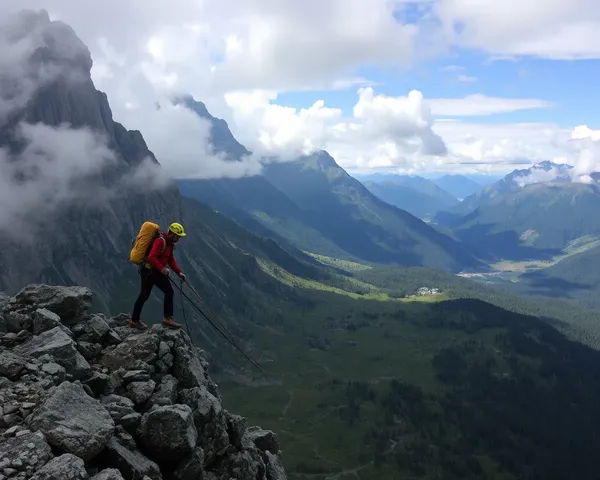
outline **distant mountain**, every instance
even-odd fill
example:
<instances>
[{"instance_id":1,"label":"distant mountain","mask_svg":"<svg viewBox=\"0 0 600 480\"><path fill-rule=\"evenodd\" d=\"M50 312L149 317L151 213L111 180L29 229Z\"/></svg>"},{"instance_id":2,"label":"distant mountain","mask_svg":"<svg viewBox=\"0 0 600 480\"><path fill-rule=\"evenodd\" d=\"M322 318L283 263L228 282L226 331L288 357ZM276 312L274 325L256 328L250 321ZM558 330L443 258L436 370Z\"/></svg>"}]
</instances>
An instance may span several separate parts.
<instances>
[{"instance_id":1,"label":"distant mountain","mask_svg":"<svg viewBox=\"0 0 600 480\"><path fill-rule=\"evenodd\" d=\"M481 190L483 185L462 175L445 175L434 180L433 181L435 184L455 197L459 199L463 199Z\"/></svg>"},{"instance_id":2,"label":"distant mountain","mask_svg":"<svg viewBox=\"0 0 600 480\"><path fill-rule=\"evenodd\" d=\"M450 226L454 225L455 221L461 222L462 216L473 211L478 207L502 195L520 191L524 186L536 183L546 183L550 182L557 183L570 182L570 177L569 172L572 167L566 164L558 164L548 161L544 161L526 169L516 169L496 182L482 188L475 193L467 197L457 205L449 209L445 212L441 212L435 217L435 221L443 225Z\"/></svg>"},{"instance_id":3,"label":"distant mountain","mask_svg":"<svg viewBox=\"0 0 600 480\"><path fill-rule=\"evenodd\" d=\"M439 188L439 195L425 193L411 187L400 182L388 181L379 182L369 181L364 181L363 184L367 187L369 191L382 200L410 213L415 216L424 219L432 218L438 212L457 204L458 200Z\"/></svg>"},{"instance_id":4,"label":"distant mountain","mask_svg":"<svg viewBox=\"0 0 600 480\"><path fill-rule=\"evenodd\" d=\"M463 217L454 220L452 227L454 234L464 242L491 252L504 258L520 258L538 254L537 250L542 250L549 254L555 253L566 247L571 241L586 236L600 236L600 219L597 214L600 209L600 186L593 184L559 182L557 183L536 183L524 186L517 190L496 196Z\"/></svg>"},{"instance_id":5,"label":"distant mountain","mask_svg":"<svg viewBox=\"0 0 600 480\"><path fill-rule=\"evenodd\" d=\"M327 152L321 151L313 155L302 157L292 162L267 164L264 173L265 177L307 214L305 221L330 241L353 256L370 262L433 266L450 270L459 270L468 265L481 265L460 243L440 233L412 215L379 199L357 180L345 172Z\"/></svg>"}]
</instances>

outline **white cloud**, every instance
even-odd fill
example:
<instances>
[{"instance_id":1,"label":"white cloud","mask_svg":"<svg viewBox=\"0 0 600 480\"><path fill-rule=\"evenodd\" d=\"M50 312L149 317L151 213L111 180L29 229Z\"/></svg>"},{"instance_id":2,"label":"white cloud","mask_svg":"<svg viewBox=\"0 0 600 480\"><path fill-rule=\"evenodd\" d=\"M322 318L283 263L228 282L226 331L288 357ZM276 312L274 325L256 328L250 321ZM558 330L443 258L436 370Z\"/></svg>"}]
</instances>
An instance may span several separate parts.
<instances>
[{"instance_id":1,"label":"white cloud","mask_svg":"<svg viewBox=\"0 0 600 480\"><path fill-rule=\"evenodd\" d=\"M398 97L386 96L373 89L377 85L363 76L366 67L410 67L421 58L453 44L464 45L496 55L532 54L553 56L560 45L564 55L574 56L597 49L600 42L569 42L583 19L591 23L598 19L597 10L583 0L568 3L556 0L523 3L462 0L407 2L399 0L332 0L327 2L280 0L224 0L130 1L74 2L67 0L22 0L16 4L0 3L0 19L9 10L31 7L49 9L51 16L68 22L88 46L95 62L91 73L98 88L107 92L115 119L129 128L141 130L148 144L168 173L180 177L237 176L259 172L260 162L256 155L237 163L225 163L207 145L207 125L185 109L168 105L172 94L189 93L206 103L211 113L228 121L238 140L258 154L278 153L288 158L295 153L324 147L348 170L391 167L413 171L502 170L510 164L534 162L564 156L574 163L581 150L568 142L569 132L552 124L487 125L436 120L437 116L465 117L552 107L549 102L537 99L505 99L476 94L461 98L424 99L417 89ZM353 113L345 116L339 105L319 100L301 110L275 104L282 93L301 90L347 88L361 85ZM410 3L429 14L418 21L402 24L393 15ZM474 79L459 65L448 65L441 70L455 74L455 80L468 82ZM515 22L515 12L525 8L526 15ZM551 34L565 42L545 42ZM461 34L455 32L456 23L463 23Z\"/></svg>"},{"instance_id":2,"label":"white cloud","mask_svg":"<svg viewBox=\"0 0 600 480\"><path fill-rule=\"evenodd\" d=\"M499 57L526 55L554 59L600 59L600 11L596 0L507 0L502 2L491 0L439 0L434 3L433 10L445 29L447 41L459 46L477 49Z\"/></svg>"},{"instance_id":3,"label":"white cloud","mask_svg":"<svg viewBox=\"0 0 600 480\"><path fill-rule=\"evenodd\" d=\"M100 173L104 167L115 164L114 154L106 147L105 138L87 129L72 129L68 124L56 128L41 124L20 123L18 127L16 139L24 143L24 148L19 153L12 153L6 148L0 149L0 203L4 206L0 210L0 226L22 233L31 232L36 225L41 223L60 206L73 201L97 201L97 191L89 189L91 184L85 181Z\"/></svg>"},{"instance_id":4,"label":"white cloud","mask_svg":"<svg viewBox=\"0 0 600 480\"><path fill-rule=\"evenodd\" d=\"M444 98L428 100L434 115L439 116L485 116L500 113L505 113L517 111L552 107L553 103L547 101L538 99L518 99L491 97L481 94L472 94L462 98Z\"/></svg>"},{"instance_id":5,"label":"white cloud","mask_svg":"<svg viewBox=\"0 0 600 480\"><path fill-rule=\"evenodd\" d=\"M571 134L569 141L574 148L579 152L574 164L571 174L573 181L584 183L590 183L593 181L590 174L597 171L600 165L600 130L594 130L585 125L581 125L574 128Z\"/></svg>"}]
</instances>

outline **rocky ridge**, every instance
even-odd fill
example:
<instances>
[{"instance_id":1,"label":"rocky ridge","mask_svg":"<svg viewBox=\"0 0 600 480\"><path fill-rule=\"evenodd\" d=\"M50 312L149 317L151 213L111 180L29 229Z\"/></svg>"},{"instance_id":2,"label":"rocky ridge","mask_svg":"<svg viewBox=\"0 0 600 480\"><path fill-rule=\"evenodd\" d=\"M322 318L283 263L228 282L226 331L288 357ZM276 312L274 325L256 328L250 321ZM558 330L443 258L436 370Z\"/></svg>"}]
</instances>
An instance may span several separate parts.
<instances>
[{"instance_id":1,"label":"rocky ridge","mask_svg":"<svg viewBox=\"0 0 600 480\"><path fill-rule=\"evenodd\" d=\"M0 294L0 480L175 480L286 479L277 435L256 426L248 426L245 418L231 413L224 408L217 386L207 375L207 354L193 345L185 332L156 325L143 332L128 327L125 315L109 318L89 312L93 296L89 288L40 285L29 285L13 297Z\"/></svg>"}]
</instances>

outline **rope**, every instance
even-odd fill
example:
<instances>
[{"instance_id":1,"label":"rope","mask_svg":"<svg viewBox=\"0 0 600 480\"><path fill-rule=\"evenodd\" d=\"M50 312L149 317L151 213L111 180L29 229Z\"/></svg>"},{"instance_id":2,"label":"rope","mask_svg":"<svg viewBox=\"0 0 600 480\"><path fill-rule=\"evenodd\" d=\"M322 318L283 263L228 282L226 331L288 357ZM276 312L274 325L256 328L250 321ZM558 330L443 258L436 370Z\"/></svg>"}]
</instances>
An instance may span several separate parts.
<instances>
[{"instance_id":1,"label":"rope","mask_svg":"<svg viewBox=\"0 0 600 480\"><path fill-rule=\"evenodd\" d=\"M186 329L189 337L190 337L190 340L192 340L192 337L190 332L189 327L186 316L184 306L182 291L181 287L180 289L181 304L181 308L184 319L184 321L186 325ZM181 280L181 284L183 284L183 280Z\"/></svg>"},{"instance_id":2,"label":"rope","mask_svg":"<svg viewBox=\"0 0 600 480\"><path fill-rule=\"evenodd\" d=\"M217 325L201 310L187 294L183 292L183 289L178 286L169 276L168 278L172 285L180 291L181 296L186 298L190 303L213 327L219 333L251 363L262 373L265 374L261 368L256 361L255 361L242 350L237 344L221 331Z\"/></svg>"}]
</instances>

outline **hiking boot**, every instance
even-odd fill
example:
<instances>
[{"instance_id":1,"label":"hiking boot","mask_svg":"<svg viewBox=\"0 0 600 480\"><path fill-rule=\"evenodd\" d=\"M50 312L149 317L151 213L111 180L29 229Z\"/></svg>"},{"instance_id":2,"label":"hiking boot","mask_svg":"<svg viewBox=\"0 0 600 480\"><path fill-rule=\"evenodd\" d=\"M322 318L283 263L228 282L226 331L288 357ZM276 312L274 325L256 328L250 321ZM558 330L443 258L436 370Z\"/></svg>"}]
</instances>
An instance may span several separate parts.
<instances>
[{"instance_id":1,"label":"hiking boot","mask_svg":"<svg viewBox=\"0 0 600 480\"><path fill-rule=\"evenodd\" d=\"M177 329L182 327L182 325L177 323L171 318L164 318L162 324L171 328Z\"/></svg>"},{"instance_id":2,"label":"hiking boot","mask_svg":"<svg viewBox=\"0 0 600 480\"><path fill-rule=\"evenodd\" d=\"M148 328L146 324L144 324L141 320L135 321L131 319L128 322L131 327L141 330L144 330Z\"/></svg>"}]
</instances>

